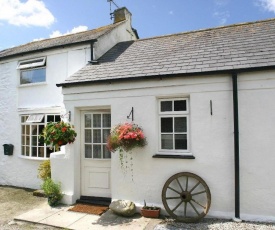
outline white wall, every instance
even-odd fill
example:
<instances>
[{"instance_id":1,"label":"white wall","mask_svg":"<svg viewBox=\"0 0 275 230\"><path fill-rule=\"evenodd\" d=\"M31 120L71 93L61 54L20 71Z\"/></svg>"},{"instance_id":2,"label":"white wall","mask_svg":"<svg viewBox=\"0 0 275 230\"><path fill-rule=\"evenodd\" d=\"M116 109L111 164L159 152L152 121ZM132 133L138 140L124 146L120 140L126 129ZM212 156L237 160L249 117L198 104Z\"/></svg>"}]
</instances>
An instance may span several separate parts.
<instances>
[{"instance_id":1,"label":"white wall","mask_svg":"<svg viewBox=\"0 0 275 230\"><path fill-rule=\"evenodd\" d=\"M143 127L149 144L144 148L133 151L134 163L134 170L133 181L130 173L125 177L122 172L117 153L112 155L112 199L131 199L138 205L143 205L143 199L149 204L162 206L161 193L164 184L169 177L178 172L192 172L202 177L209 186L212 196L212 203L208 216L223 217L229 218L234 217L234 181L233 106L231 75L225 76L191 77L173 79L153 80L95 85L63 89L66 107L72 111L76 128L80 133L80 110L85 109L92 109L98 106L111 106L112 125L122 122L127 121L126 117L130 112L133 105L135 122ZM259 73L239 74L240 143L241 197L241 218L274 221L275 212L273 208L275 204L272 194L275 183L272 176L275 172L273 164L274 160L274 131L273 127L275 115L275 106L271 98L275 98L275 81L274 72ZM158 150L158 98L175 97L190 97L190 104L191 152L195 156L195 160L185 159L157 159L152 157ZM79 151L81 142L79 138L74 145L73 152L74 158L80 159ZM75 164L74 181L80 181L80 170L78 160ZM71 190L75 197L80 197L79 183L75 183ZM210 114L210 100L212 100L213 108L213 115Z\"/></svg>"},{"instance_id":2,"label":"white wall","mask_svg":"<svg viewBox=\"0 0 275 230\"><path fill-rule=\"evenodd\" d=\"M86 65L90 57L90 46L80 46L67 49L57 50L30 55L25 56L20 58L20 60L25 60L37 57L47 56L46 75L46 83L20 86L20 81L19 70L16 69L18 63L18 59L12 59L5 62L0 62L0 185L9 185L32 188L39 188L41 183L37 176L39 164L43 161L24 158L21 157L21 135L20 114L39 113L57 113L64 112L63 97L61 92L61 88L56 87L56 84L62 82L67 77L82 67ZM14 149L13 156L4 156L3 144L14 144Z\"/></svg>"}]
</instances>

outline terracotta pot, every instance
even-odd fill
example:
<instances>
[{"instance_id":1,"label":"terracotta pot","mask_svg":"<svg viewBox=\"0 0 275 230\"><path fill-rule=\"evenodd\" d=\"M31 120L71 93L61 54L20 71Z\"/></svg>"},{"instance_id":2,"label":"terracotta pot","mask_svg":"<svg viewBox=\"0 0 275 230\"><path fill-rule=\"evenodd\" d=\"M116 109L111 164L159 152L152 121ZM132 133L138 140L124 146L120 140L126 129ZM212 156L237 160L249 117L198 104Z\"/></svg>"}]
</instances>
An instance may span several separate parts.
<instances>
[{"instance_id":1,"label":"terracotta pot","mask_svg":"<svg viewBox=\"0 0 275 230\"><path fill-rule=\"evenodd\" d=\"M160 209L155 210L145 209L142 208L141 211L142 216L150 218L158 218L160 214Z\"/></svg>"}]
</instances>

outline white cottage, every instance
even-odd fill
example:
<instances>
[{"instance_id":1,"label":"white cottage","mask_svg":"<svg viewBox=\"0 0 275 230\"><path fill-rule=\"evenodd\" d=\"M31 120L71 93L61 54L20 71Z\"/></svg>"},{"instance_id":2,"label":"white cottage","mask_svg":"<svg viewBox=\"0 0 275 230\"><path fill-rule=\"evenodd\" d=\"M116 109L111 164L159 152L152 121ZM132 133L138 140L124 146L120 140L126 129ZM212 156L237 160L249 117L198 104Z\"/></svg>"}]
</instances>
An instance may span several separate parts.
<instances>
[{"instance_id":1,"label":"white cottage","mask_svg":"<svg viewBox=\"0 0 275 230\"><path fill-rule=\"evenodd\" d=\"M133 40L138 38L136 31L131 26L131 14L125 7L114 11L114 23L109 25L92 30L60 37L33 42L12 48L0 51L0 143L1 147L0 154L0 185L9 185L32 188L39 188L41 183L37 177L38 167L42 160L48 159L52 151L39 139L39 134L47 122L60 120L62 115L68 121L69 115L65 109L61 89L56 87L56 84L66 80L65 79L95 59L97 59L119 42ZM13 155L4 155L4 150L3 145L10 144L14 145Z\"/></svg>"},{"instance_id":2,"label":"white cottage","mask_svg":"<svg viewBox=\"0 0 275 230\"><path fill-rule=\"evenodd\" d=\"M203 178L211 192L211 206L208 215L218 217L234 217L249 220L275 221L275 202L274 195L275 129L274 130L275 106L273 100L275 96L275 47L275 19L176 34L132 41L120 42L93 63L89 64L59 84L62 89L66 111L70 111L72 122L75 126L79 136L75 144L67 146L62 152L51 156L54 179L61 181L66 195L64 201L71 204L80 197L102 197L115 199L128 199L134 201L138 206L142 206L144 200L148 203L168 208L168 212L177 213L182 205L181 215L185 215L185 203L196 213L201 206L206 207L194 196L206 193L206 189L195 192L196 186L202 186L202 182L193 184L190 189L186 177L182 183L181 173L174 177L173 185L165 182L172 176L181 172L191 172ZM134 150L131 155L133 159L133 179L130 171L126 172L121 169L118 153L110 155L106 150L106 135L112 126L125 122L131 122L132 117L134 122L143 127L148 143L146 147ZM169 191L175 195L167 195Z\"/></svg>"}]
</instances>

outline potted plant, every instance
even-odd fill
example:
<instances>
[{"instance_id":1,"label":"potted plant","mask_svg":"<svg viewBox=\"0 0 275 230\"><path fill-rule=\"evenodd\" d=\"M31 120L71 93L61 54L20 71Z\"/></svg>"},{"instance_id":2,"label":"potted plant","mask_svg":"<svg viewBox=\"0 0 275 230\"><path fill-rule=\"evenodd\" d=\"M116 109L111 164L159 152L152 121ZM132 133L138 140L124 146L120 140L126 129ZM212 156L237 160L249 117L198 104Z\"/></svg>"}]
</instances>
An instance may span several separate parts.
<instances>
[{"instance_id":1,"label":"potted plant","mask_svg":"<svg viewBox=\"0 0 275 230\"><path fill-rule=\"evenodd\" d=\"M59 182L59 184L54 182L51 178L47 178L42 185L42 188L45 194L48 199L48 204L52 207L57 206L62 198L63 196L62 192L61 191L61 186Z\"/></svg>"},{"instance_id":2,"label":"potted plant","mask_svg":"<svg viewBox=\"0 0 275 230\"><path fill-rule=\"evenodd\" d=\"M42 132L41 137L45 138L44 139L44 142L48 145L54 146L56 151L58 151L60 147L60 146L72 143L74 142L77 135L77 134L74 130L72 125L63 121L59 121L61 122L51 122L46 125Z\"/></svg>"},{"instance_id":3,"label":"potted plant","mask_svg":"<svg viewBox=\"0 0 275 230\"><path fill-rule=\"evenodd\" d=\"M160 214L160 209L161 211L160 207L152 206L147 206L145 201L144 200L144 205L141 210L141 212L142 216L150 218L158 218Z\"/></svg>"}]
</instances>

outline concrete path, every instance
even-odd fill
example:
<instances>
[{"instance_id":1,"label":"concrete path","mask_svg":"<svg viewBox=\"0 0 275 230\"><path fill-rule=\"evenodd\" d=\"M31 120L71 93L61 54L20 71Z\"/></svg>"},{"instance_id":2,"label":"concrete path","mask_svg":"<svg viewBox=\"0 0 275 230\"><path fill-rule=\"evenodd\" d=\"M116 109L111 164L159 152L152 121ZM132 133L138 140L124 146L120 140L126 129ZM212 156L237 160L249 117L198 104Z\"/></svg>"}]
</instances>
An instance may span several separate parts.
<instances>
[{"instance_id":1,"label":"concrete path","mask_svg":"<svg viewBox=\"0 0 275 230\"><path fill-rule=\"evenodd\" d=\"M16 220L24 221L58 227L69 229L80 230L94 230L109 229L114 230L133 229L137 230L142 229L149 230L153 230L156 225L160 223L161 219L153 219L145 218L137 214L133 217L129 218L121 217L116 215L110 210L100 216L88 214L69 211L68 210L71 206L52 208L46 205L41 208L34 209L21 215L14 218Z\"/></svg>"}]
</instances>

